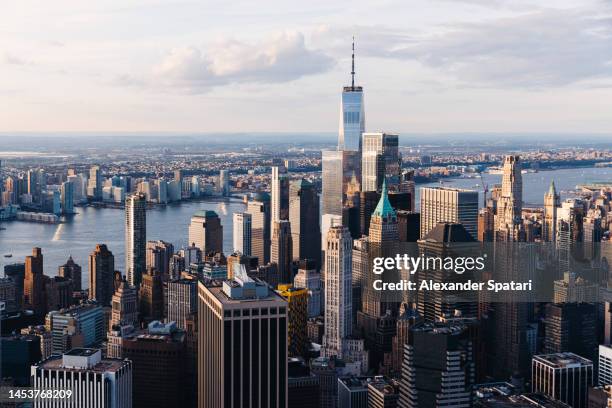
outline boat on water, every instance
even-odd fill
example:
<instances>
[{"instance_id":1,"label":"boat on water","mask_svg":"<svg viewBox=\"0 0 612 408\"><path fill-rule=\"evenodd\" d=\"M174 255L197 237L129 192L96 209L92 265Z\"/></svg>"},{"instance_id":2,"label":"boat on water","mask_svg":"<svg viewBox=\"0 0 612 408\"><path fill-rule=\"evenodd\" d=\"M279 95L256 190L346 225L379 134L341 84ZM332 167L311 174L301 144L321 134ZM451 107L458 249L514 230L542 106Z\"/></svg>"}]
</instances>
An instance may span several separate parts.
<instances>
[{"instance_id":1,"label":"boat on water","mask_svg":"<svg viewBox=\"0 0 612 408\"><path fill-rule=\"evenodd\" d=\"M9 253L10 254L5 254L4 257L7 258L11 258L13 255Z\"/></svg>"}]
</instances>

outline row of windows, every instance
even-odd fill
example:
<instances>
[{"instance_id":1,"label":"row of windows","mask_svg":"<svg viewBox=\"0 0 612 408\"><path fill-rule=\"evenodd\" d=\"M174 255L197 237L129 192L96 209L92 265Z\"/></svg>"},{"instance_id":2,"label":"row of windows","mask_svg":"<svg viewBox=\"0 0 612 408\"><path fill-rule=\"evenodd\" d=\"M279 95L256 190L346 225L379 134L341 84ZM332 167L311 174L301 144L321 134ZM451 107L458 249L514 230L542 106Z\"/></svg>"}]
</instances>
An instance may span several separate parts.
<instances>
[{"instance_id":1,"label":"row of windows","mask_svg":"<svg viewBox=\"0 0 612 408\"><path fill-rule=\"evenodd\" d=\"M224 317L231 317L250 316L269 315L282 314L286 314L286 309L287 308L283 307L278 308L274 307L272 308L250 309L246 309L224 310Z\"/></svg>"}]
</instances>

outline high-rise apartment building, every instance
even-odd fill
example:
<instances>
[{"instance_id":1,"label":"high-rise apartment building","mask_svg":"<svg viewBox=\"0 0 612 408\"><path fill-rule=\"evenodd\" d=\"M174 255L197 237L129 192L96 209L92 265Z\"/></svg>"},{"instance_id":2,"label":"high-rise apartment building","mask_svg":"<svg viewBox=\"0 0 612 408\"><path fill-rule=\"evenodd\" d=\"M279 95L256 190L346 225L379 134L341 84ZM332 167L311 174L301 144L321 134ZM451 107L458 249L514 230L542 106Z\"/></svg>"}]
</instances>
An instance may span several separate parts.
<instances>
[{"instance_id":1,"label":"high-rise apartment building","mask_svg":"<svg viewBox=\"0 0 612 408\"><path fill-rule=\"evenodd\" d=\"M325 253L325 306L324 310L325 324L325 333L323 339L323 354L328 357L342 358L344 353L344 340L352 334L352 240L348 228L341 226L334 226L329 229L327 240L327 247Z\"/></svg>"},{"instance_id":2,"label":"high-rise apartment building","mask_svg":"<svg viewBox=\"0 0 612 408\"><path fill-rule=\"evenodd\" d=\"M74 213L74 203L75 193L74 184L68 181L61 184L60 195L61 212L68 215Z\"/></svg>"},{"instance_id":3,"label":"high-rise apartment building","mask_svg":"<svg viewBox=\"0 0 612 408\"><path fill-rule=\"evenodd\" d=\"M87 196L96 201L102 200L102 192L103 186L102 175L100 167L101 166L95 165L90 168L88 183L87 192Z\"/></svg>"},{"instance_id":4,"label":"high-rise apartment building","mask_svg":"<svg viewBox=\"0 0 612 408\"><path fill-rule=\"evenodd\" d=\"M144 194L135 194L127 197L125 204L125 263L126 261L125 271L129 285L136 286L140 284L142 275L146 269L146 198Z\"/></svg>"},{"instance_id":5,"label":"high-rise apartment building","mask_svg":"<svg viewBox=\"0 0 612 408\"><path fill-rule=\"evenodd\" d=\"M321 286L321 275L317 270L313 260L300 260L297 273L293 281L294 287L307 289L308 299L308 318L319 316L321 313L321 303L322 299Z\"/></svg>"},{"instance_id":6,"label":"high-rise apartment building","mask_svg":"<svg viewBox=\"0 0 612 408\"><path fill-rule=\"evenodd\" d=\"M251 198L248 203L246 212L251 214L251 255L258 258L259 265L266 265L270 260L271 221L271 215L270 198L267 193L258 193Z\"/></svg>"},{"instance_id":7,"label":"high-rise apartment building","mask_svg":"<svg viewBox=\"0 0 612 408\"><path fill-rule=\"evenodd\" d=\"M132 362L128 360L102 358L102 354L99 349L83 348L75 348L62 355L55 355L31 367L32 386L38 390L54 391L59 389L72 391L68 406L86 406L90 408L132 408ZM40 401L41 406L52 408L58 408L67 406L67 398L51 398Z\"/></svg>"},{"instance_id":8,"label":"high-rise apartment building","mask_svg":"<svg viewBox=\"0 0 612 408\"><path fill-rule=\"evenodd\" d=\"M146 245L146 269L148 270L152 268L160 272L164 276L169 276L170 272L170 261L174 253L174 247L171 243L161 240L156 241L148 241Z\"/></svg>"},{"instance_id":9,"label":"high-rise apartment building","mask_svg":"<svg viewBox=\"0 0 612 408\"><path fill-rule=\"evenodd\" d=\"M32 310L37 316L44 316L46 312L45 285L45 276L43 273L43 256L40 248L33 248L31 256L27 256L25 260L25 271L23 289L23 308Z\"/></svg>"},{"instance_id":10,"label":"high-rise apartment building","mask_svg":"<svg viewBox=\"0 0 612 408\"><path fill-rule=\"evenodd\" d=\"M72 283L72 287L74 291L82 291L82 269L80 265L76 264L70 255L68 259L64 265L59 266L58 271L58 276L66 278L71 279Z\"/></svg>"},{"instance_id":11,"label":"high-rise apartment building","mask_svg":"<svg viewBox=\"0 0 612 408\"><path fill-rule=\"evenodd\" d=\"M285 220L281 220L273 222L272 230L271 261L277 265L279 277L279 282L284 283L289 283L292 279L292 263L293 257L292 253L293 247L291 229L291 225L289 221Z\"/></svg>"},{"instance_id":12,"label":"high-rise apartment building","mask_svg":"<svg viewBox=\"0 0 612 408\"><path fill-rule=\"evenodd\" d=\"M440 187L433 187L429 188L421 188L420 206L421 216L420 224L421 238L425 237L429 231L435 227L440 222L448 222L461 223L475 240L477 238L478 226L478 192L470 190Z\"/></svg>"},{"instance_id":13,"label":"high-rise apartment building","mask_svg":"<svg viewBox=\"0 0 612 408\"><path fill-rule=\"evenodd\" d=\"M163 284L163 278L160 272L150 268L146 273L142 275L142 281L139 290L139 315L141 321L148 323L154 320L162 320L164 311Z\"/></svg>"},{"instance_id":14,"label":"high-rise apartment building","mask_svg":"<svg viewBox=\"0 0 612 408\"><path fill-rule=\"evenodd\" d=\"M542 393L554 399L565 403L574 408L588 408L587 401L588 389L593 386L593 363L589 360L577 355L573 353L556 353L534 356L532 362L532 391Z\"/></svg>"},{"instance_id":15,"label":"high-rise apartment building","mask_svg":"<svg viewBox=\"0 0 612 408\"><path fill-rule=\"evenodd\" d=\"M269 290L266 283L248 278L244 268L240 268L231 281L206 283L198 282L198 315L199 333L207 333L198 337L198 408L247 407L259 408L270 407L287 408L287 303L279 295Z\"/></svg>"},{"instance_id":16,"label":"high-rise apartment building","mask_svg":"<svg viewBox=\"0 0 612 408\"><path fill-rule=\"evenodd\" d=\"M202 252L203 256L213 253L223 253L223 228L219 217L216 211L208 210L206 211L198 211L192 216L190 225L189 226L189 244L198 247Z\"/></svg>"},{"instance_id":17,"label":"high-rise apartment building","mask_svg":"<svg viewBox=\"0 0 612 408\"><path fill-rule=\"evenodd\" d=\"M291 224L291 229L293 249L292 253L293 259L297 260L306 259L312 259L318 265L320 265L320 242L321 235L319 223L319 196L314 185L303 178L302 180L291 182L289 193L289 220Z\"/></svg>"},{"instance_id":18,"label":"high-rise apartment building","mask_svg":"<svg viewBox=\"0 0 612 408\"><path fill-rule=\"evenodd\" d=\"M375 191L381 191L383 181L386 180L388 185L397 190L400 182L400 160L398 146L398 135L378 132L379 133L363 133L363 143L361 171L362 171L361 188L362 192Z\"/></svg>"},{"instance_id":19,"label":"high-rise apartment building","mask_svg":"<svg viewBox=\"0 0 612 408\"><path fill-rule=\"evenodd\" d=\"M250 213L242 212L233 214L233 250L247 256L251 256L252 250L252 216Z\"/></svg>"},{"instance_id":20,"label":"high-rise apartment building","mask_svg":"<svg viewBox=\"0 0 612 408\"><path fill-rule=\"evenodd\" d=\"M197 312L197 280L193 279L179 279L179 280L168 281L166 290L167 322L176 322L177 327L183 330L187 329L187 321L191 315Z\"/></svg>"},{"instance_id":21,"label":"high-rise apartment building","mask_svg":"<svg viewBox=\"0 0 612 408\"><path fill-rule=\"evenodd\" d=\"M271 171L271 221L273 222L288 219L289 205L289 190L290 178L285 167L281 165L282 166L272 166Z\"/></svg>"},{"instance_id":22,"label":"high-rise apartment building","mask_svg":"<svg viewBox=\"0 0 612 408\"><path fill-rule=\"evenodd\" d=\"M115 268L114 257L105 244L98 244L93 252L89 256L89 299L97 301L100 305L109 306L114 292L114 283L113 281Z\"/></svg>"},{"instance_id":23,"label":"high-rise apartment building","mask_svg":"<svg viewBox=\"0 0 612 408\"><path fill-rule=\"evenodd\" d=\"M361 136L365 129L365 116L363 88L360 86L355 86L354 42L353 45L351 79L351 85L343 88L341 100L339 123L338 150L348 150L361 151Z\"/></svg>"}]
</instances>

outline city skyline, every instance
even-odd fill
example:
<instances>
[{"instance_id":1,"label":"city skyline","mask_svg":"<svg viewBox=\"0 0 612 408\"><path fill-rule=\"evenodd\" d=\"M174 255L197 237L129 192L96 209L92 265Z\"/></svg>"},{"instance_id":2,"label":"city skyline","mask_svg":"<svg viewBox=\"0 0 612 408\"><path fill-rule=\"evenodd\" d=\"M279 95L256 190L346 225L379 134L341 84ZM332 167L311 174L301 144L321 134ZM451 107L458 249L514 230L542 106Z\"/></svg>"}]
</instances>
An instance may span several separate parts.
<instances>
[{"instance_id":1,"label":"city skyline","mask_svg":"<svg viewBox=\"0 0 612 408\"><path fill-rule=\"evenodd\" d=\"M119 132L143 131L154 132L324 132L337 130L339 89L350 84L352 35L356 37L356 84L364 87L368 131L411 132L568 132L611 133L607 109L600 101L611 98L609 15L612 11L609 3L603 0L573 1L443 1L409 3L387 0L373 11L366 3L309 4L308 8L270 0L257 9L247 4L234 13L221 3L142 1L127 7L118 2L72 5L67 1L41 6L28 2L6 7L7 24L0 45L0 91L12 101L0 115L1 131L66 132L74 131Z\"/></svg>"}]
</instances>

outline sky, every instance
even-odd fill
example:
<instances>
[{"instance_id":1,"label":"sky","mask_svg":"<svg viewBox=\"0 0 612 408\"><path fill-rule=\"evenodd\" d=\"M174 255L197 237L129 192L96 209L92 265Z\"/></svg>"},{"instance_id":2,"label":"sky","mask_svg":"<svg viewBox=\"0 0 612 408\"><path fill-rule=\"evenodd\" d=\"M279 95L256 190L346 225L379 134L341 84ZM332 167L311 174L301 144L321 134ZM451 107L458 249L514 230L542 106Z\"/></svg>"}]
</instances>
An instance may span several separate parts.
<instances>
[{"instance_id":1,"label":"sky","mask_svg":"<svg viewBox=\"0 0 612 408\"><path fill-rule=\"evenodd\" d=\"M0 132L334 132L338 129L340 92L349 83L351 36L356 40L356 83L364 87L367 131L438 133L471 132L612 134L612 0L384 0L370 1L209 0L191 1L139 0L84 1L80 0L22 0L4 3L0 17Z\"/></svg>"}]
</instances>

